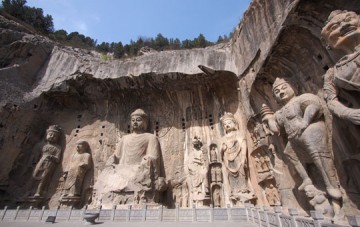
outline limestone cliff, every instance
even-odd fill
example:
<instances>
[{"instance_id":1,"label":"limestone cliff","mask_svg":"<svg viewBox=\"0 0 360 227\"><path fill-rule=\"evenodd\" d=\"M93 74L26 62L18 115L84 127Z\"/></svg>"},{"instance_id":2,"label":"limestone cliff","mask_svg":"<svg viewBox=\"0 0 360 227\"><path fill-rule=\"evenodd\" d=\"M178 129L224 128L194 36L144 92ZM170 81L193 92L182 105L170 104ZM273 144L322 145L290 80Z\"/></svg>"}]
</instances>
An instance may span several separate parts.
<instances>
[{"instance_id":1,"label":"limestone cliff","mask_svg":"<svg viewBox=\"0 0 360 227\"><path fill-rule=\"evenodd\" d=\"M225 133L220 124L220 117L225 111L233 113L239 122L241 134L246 136L248 147L248 166L251 184L257 198L255 203L269 205L264 195L264 188L256 177L256 164L251 154L256 148L247 127L249 119L260 112L261 104L266 103L275 110L280 107L272 100L271 84L277 76L287 76L295 79L301 93L307 92L322 96L322 75L335 63L339 56L327 50L320 38L320 31L329 13L335 9L360 10L360 4L355 1L337 1L278 0L271 2L264 0L254 0L244 15L231 40L227 43L201 49L163 51L121 60L103 60L94 52L60 45L0 15L0 91L1 95L0 150L0 180L3 191L2 204L13 204L15 200L22 201L33 191L30 179L33 164L30 158L33 148L42 138L47 127L52 124L61 125L64 135L62 160L55 173L47 193L47 205L51 207L57 206L62 188L62 173L68 166L77 138L89 141L94 167L88 174L84 182L82 203L95 203L97 193L92 191L92 186L109 158L114 152L120 138L130 131L128 116L135 108L144 108L149 114L151 132L159 137L166 176L170 183L180 181L184 176L184 153L191 145L191 139L196 135L201 136L205 145L217 144ZM275 180L283 205L307 210L311 209L303 193L294 190L299 183L298 178L282 154L286 138L273 139L276 151L272 161L275 166ZM355 204L359 204L359 191L350 194L348 182L340 182L345 197L344 202L347 213L356 211ZM163 203L174 207L171 190L166 193ZM340 160L336 162L338 175L347 176ZM332 131L330 113L326 112L328 131ZM335 157L342 156L335 146L333 153ZM225 194L225 202L229 204L229 196Z\"/></svg>"}]
</instances>

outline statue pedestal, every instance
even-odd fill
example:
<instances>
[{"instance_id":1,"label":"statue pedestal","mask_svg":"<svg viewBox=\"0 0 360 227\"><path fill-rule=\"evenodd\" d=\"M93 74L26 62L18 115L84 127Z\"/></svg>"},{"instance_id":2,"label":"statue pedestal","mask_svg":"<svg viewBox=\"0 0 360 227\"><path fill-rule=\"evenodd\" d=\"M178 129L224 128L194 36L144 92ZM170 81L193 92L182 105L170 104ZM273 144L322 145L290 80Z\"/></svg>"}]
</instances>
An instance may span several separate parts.
<instances>
[{"instance_id":1,"label":"statue pedestal","mask_svg":"<svg viewBox=\"0 0 360 227\"><path fill-rule=\"evenodd\" d=\"M39 208L41 207L41 203L43 202L45 198L41 196L30 196L26 198L25 202L29 204L29 206L30 206L34 207Z\"/></svg>"},{"instance_id":2,"label":"statue pedestal","mask_svg":"<svg viewBox=\"0 0 360 227\"><path fill-rule=\"evenodd\" d=\"M80 196L65 196L61 197L59 201L61 206L73 207L77 207L76 206L80 201L81 200Z\"/></svg>"}]
</instances>

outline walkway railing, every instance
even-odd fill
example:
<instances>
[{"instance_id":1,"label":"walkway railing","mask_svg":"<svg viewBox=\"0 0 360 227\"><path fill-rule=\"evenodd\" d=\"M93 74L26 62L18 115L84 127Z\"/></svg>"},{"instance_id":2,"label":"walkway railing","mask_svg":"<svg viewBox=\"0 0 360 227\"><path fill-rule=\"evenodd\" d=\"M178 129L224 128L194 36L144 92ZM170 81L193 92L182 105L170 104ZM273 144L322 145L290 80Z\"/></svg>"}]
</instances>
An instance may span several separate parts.
<instances>
[{"instance_id":1,"label":"walkway railing","mask_svg":"<svg viewBox=\"0 0 360 227\"><path fill-rule=\"evenodd\" d=\"M255 207L252 205L246 205L246 210L247 210L250 222L256 223L259 227L342 227L347 226L360 227L360 216L357 215L348 217L348 221L350 225L345 225L333 224L330 218L325 218L321 212L315 211L310 211L311 217L305 217L299 216L297 209L288 209L287 212L280 207L276 207L272 208L266 207L261 208L259 207Z\"/></svg>"},{"instance_id":2,"label":"walkway railing","mask_svg":"<svg viewBox=\"0 0 360 227\"><path fill-rule=\"evenodd\" d=\"M98 221L103 222L152 222L229 222L250 222L260 227L343 227L349 225L340 225L332 224L330 219L326 218L320 213L315 211L311 211L311 217L305 217L299 216L298 211L294 209L283 210L282 207L268 208L270 207L255 207L249 204L243 207L211 208L182 208L168 209L161 206L153 207L144 205L136 209L130 205L126 208L120 208L115 206L111 209L89 209L85 208L80 210L69 208L65 209L60 207L50 210L44 208L40 209L35 209L31 207L28 209L20 209L20 206L15 209L9 209L6 206L0 213L0 221L4 222L23 221L45 221L50 218L59 222L82 220L85 213L99 213ZM347 218L351 226L356 227L360 227L360 216L352 216Z\"/></svg>"}]
</instances>

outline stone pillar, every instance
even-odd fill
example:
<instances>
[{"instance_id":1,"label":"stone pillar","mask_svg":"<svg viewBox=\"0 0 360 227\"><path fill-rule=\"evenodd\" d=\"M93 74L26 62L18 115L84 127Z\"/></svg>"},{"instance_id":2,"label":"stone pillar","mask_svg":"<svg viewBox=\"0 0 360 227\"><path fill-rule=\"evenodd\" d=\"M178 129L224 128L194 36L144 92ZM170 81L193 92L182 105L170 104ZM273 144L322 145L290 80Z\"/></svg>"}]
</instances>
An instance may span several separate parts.
<instances>
[{"instance_id":1,"label":"stone pillar","mask_svg":"<svg viewBox=\"0 0 360 227\"><path fill-rule=\"evenodd\" d=\"M232 220L231 219L231 212L230 208L231 210L230 204L227 204L227 209L228 221Z\"/></svg>"},{"instance_id":2,"label":"stone pillar","mask_svg":"<svg viewBox=\"0 0 360 227\"><path fill-rule=\"evenodd\" d=\"M270 211L270 208L265 206L263 206L264 216L266 224L267 227L270 227L268 216L268 212Z\"/></svg>"},{"instance_id":3,"label":"stone pillar","mask_svg":"<svg viewBox=\"0 0 360 227\"><path fill-rule=\"evenodd\" d=\"M282 213L282 207L276 206L278 207L274 207L274 213L275 211L277 225L278 227L282 227L281 220L280 221L280 216Z\"/></svg>"},{"instance_id":4,"label":"stone pillar","mask_svg":"<svg viewBox=\"0 0 360 227\"><path fill-rule=\"evenodd\" d=\"M161 222L163 219L163 205L160 205L159 209L158 207L159 211L159 221Z\"/></svg>"},{"instance_id":5,"label":"stone pillar","mask_svg":"<svg viewBox=\"0 0 360 227\"><path fill-rule=\"evenodd\" d=\"M292 227L297 227L296 217L298 216L298 211L297 209L289 208L288 210L289 214L291 217L291 219Z\"/></svg>"},{"instance_id":6,"label":"stone pillar","mask_svg":"<svg viewBox=\"0 0 360 227\"><path fill-rule=\"evenodd\" d=\"M98 218L97 218L99 222L102 208L102 204L101 206L100 204L98 212L99 214Z\"/></svg>"},{"instance_id":7,"label":"stone pillar","mask_svg":"<svg viewBox=\"0 0 360 227\"><path fill-rule=\"evenodd\" d=\"M353 227L360 227L360 215L351 215L353 216L348 216L348 220L349 224Z\"/></svg>"},{"instance_id":8,"label":"stone pillar","mask_svg":"<svg viewBox=\"0 0 360 227\"><path fill-rule=\"evenodd\" d=\"M249 216L250 208L250 204L249 203L245 203L245 207L246 211L247 222L251 221L250 220Z\"/></svg>"},{"instance_id":9,"label":"stone pillar","mask_svg":"<svg viewBox=\"0 0 360 227\"><path fill-rule=\"evenodd\" d=\"M45 206L42 206L41 216L40 214L38 222L39 221L41 221L43 217L45 209Z\"/></svg>"},{"instance_id":10,"label":"stone pillar","mask_svg":"<svg viewBox=\"0 0 360 227\"><path fill-rule=\"evenodd\" d=\"M175 206L176 206L175 210L176 208L176 215L175 213L176 217L176 222L180 221L179 220L179 205L177 202Z\"/></svg>"},{"instance_id":11,"label":"stone pillar","mask_svg":"<svg viewBox=\"0 0 360 227\"><path fill-rule=\"evenodd\" d=\"M130 218L132 206L130 205L128 205L127 214L126 221L130 221Z\"/></svg>"},{"instance_id":12,"label":"stone pillar","mask_svg":"<svg viewBox=\"0 0 360 227\"><path fill-rule=\"evenodd\" d=\"M1 216L1 220L3 220L7 211L8 207L6 206L5 206Z\"/></svg>"},{"instance_id":13,"label":"stone pillar","mask_svg":"<svg viewBox=\"0 0 360 227\"><path fill-rule=\"evenodd\" d=\"M70 220L73 207L74 206L70 206L70 211L68 215L67 221L69 221Z\"/></svg>"},{"instance_id":14,"label":"stone pillar","mask_svg":"<svg viewBox=\"0 0 360 227\"><path fill-rule=\"evenodd\" d=\"M85 205L84 208L81 220L84 220L84 218L83 218L87 210L88 206L89 205Z\"/></svg>"},{"instance_id":15,"label":"stone pillar","mask_svg":"<svg viewBox=\"0 0 360 227\"><path fill-rule=\"evenodd\" d=\"M30 217L32 210L33 207L31 206L30 205L29 210L27 218L27 222L30 218Z\"/></svg>"},{"instance_id":16,"label":"stone pillar","mask_svg":"<svg viewBox=\"0 0 360 227\"><path fill-rule=\"evenodd\" d=\"M117 206L115 205L112 206L111 220L112 221L114 221L115 217L115 214Z\"/></svg>"},{"instance_id":17,"label":"stone pillar","mask_svg":"<svg viewBox=\"0 0 360 227\"><path fill-rule=\"evenodd\" d=\"M57 205L56 211L54 217L55 215L55 219L54 222L56 220L59 209L60 209L60 204L58 207Z\"/></svg>"},{"instance_id":18,"label":"stone pillar","mask_svg":"<svg viewBox=\"0 0 360 227\"><path fill-rule=\"evenodd\" d=\"M317 227L321 227L321 223L324 221L324 217L322 213L318 211L313 210L311 211L310 212L312 219L313 217L314 222L314 226Z\"/></svg>"},{"instance_id":19,"label":"stone pillar","mask_svg":"<svg viewBox=\"0 0 360 227\"><path fill-rule=\"evenodd\" d=\"M16 220L20 207L21 206L17 206L16 212L14 216L13 220Z\"/></svg>"},{"instance_id":20,"label":"stone pillar","mask_svg":"<svg viewBox=\"0 0 360 227\"><path fill-rule=\"evenodd\" d=\"M210 222L213 222L214 220L214 208L213 204L210 204Z\"/></svg>"},{"instance_id":21,"label":"stone pillar","mask_svg":"<svg viewBox=\"0 0 360 227\"><path fill-rule=\"evenodd\" d=\"M251 216L252 218L251 219L252 223L255 223L254 217L255 213L254 208L254 204L251 204L250 207Z\"/></svg>"},{"instance_id":22,"label":"stone pillar","mask_svg":"<svg viewBox=\"0 0 360 227\"><path fill-rule=\"evenodd\" d=\"M257 205L256 207L255 205L254 211L255 209L254 220L256 218L258 221L258 226L261 227L261 220L259 212L261 209L261 207Z\"/></svg>"},{"instance_id":23,"label":"stone pillar","mask_svg":"<svg viewBox=\"0 0 360 227\"><path fill-rule=\"evenodd\" d=\"M142 209L142 221L146 221L146 217L147 205L145 204L143 204Z\"/></svg>"}]
</instances>

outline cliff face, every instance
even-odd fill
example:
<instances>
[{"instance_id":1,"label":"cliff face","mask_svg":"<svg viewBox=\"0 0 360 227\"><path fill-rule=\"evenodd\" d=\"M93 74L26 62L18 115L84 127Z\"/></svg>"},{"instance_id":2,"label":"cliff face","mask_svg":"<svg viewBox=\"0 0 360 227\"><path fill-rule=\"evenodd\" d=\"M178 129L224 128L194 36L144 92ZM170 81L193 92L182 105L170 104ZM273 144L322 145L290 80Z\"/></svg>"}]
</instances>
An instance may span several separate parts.
<instances>
[{"instance_id":1,"label":"cliff face","mask_svg":"<svg viewBox=\"0 0 360 227\"><path fill-rule=\"evenodd\" d=\"M81 202L97 205L97 197L92 188L108 159L115 151L120 138L129 132L129 115L135 108L143 108L149 115L149 131L158 136L161 145L165 174L170 183L185 177L184 168L185 157L192 144L192 138L196 135L200 136L207 147L211 144L219 144L225 133L220 123L220 117L225 112L232 112L239 123L239 131L247 140L248 151L247 160L249 180L256 197L255 204L271 205L264 194L270 183L259 177L255 155L258 149L253 139L249 119L256 117L265 102L275 111L280 107L273 101L271 85L277 76L290 76L299 87L301 93L312 93L322 97L322 74L335 63L339 56L327 50L320 39L320 31L329 13L335 9L360 10L360 4L353 1L336 1L278 0L271 3L265 0L253 0L230 42L202 49L163 51L123 60L102 60L96 52L61 46L0 15L1 36L0 43L0 92L1 96L0 149L0 180L3 192L3 204L9 204L16 200L24 200L34 190L30 177L36 161L31 158L35 145L43 139L46 128L56 123L62 127L62 159L55 171L46 195L49 207L57 206L62 190L62 173L67 170L78 139L88 140L91 150L93 166L84 181ZM282 205L307 210L312 209L302 193L294 189L300 180L282 153L286 142L286 138L272 138L276 150L271 161L275 171L271 181L278 190ZM350 187L347 182L341 182L345 200L346 212L354 212L353 204L359 204L355 194L349 197L346 190ZM169 185L174 191L167 191L163 202L169 206L174 206L175 202L171 193L175 193L176 185ZM338 175L347 176L340 157L336 162ZM326 110L327 131L332 132L330 114ZM335 157L341 156L340 145L335 145L332 151ZM231 202L226 188L221 206ZM314 176L319 177L315 171Z\"/></svg>"}]
</instances>

